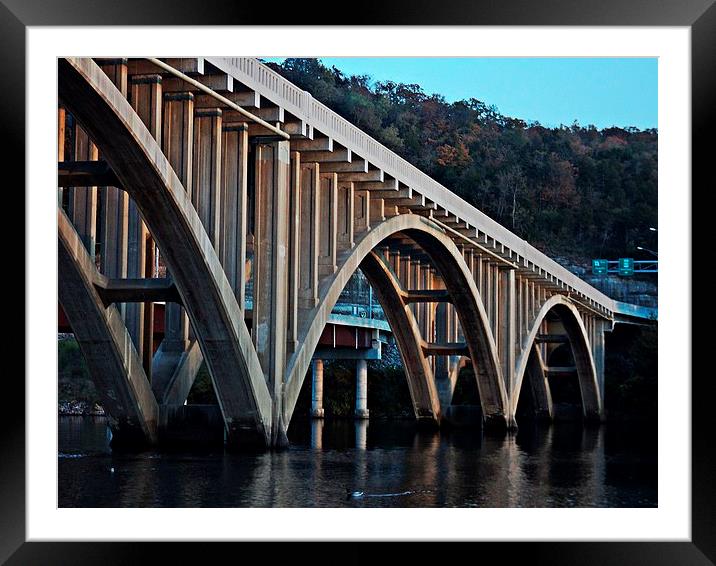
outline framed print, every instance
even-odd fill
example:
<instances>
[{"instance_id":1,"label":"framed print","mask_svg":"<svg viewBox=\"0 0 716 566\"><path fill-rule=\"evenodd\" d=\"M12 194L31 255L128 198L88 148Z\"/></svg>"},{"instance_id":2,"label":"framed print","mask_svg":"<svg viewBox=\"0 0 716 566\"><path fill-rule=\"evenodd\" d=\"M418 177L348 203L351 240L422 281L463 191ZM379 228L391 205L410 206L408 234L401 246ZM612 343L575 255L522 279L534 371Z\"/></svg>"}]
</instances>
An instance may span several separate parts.
<instances>
[{"instance_id":1,"label":"framed print","mask_svg":"<svg viewBox=\"0 0 716 566\"><path fill-rule=\"evenodd\" d=\"M273 562L294 557L304 541L361 543L348 553L354 562L384 551L376 542L403 541L417 559L426 555L422 541L471 542L482 558L559 563L714 563L716 555L709 371L693 372L692 351L709 351L692 321L691 302L709 300L691 282L694 244L711 238L692 229L691 199L707 191L707 138L713 122L716 9L709 0L625 6L574 4L474 6L362 5L345 27L328 7L277 9L272 21L228 3L157 5L56 3L51 6L2 0L0 38L6 81L2 94L7 171L14 172L11 211L25 210L25 380L6 378L8 406L3 433L0 493L3 503L0 556L10 564L148 560L154 550L163 559L220 559L228 545L146 545L150 541L289 542L262 546ZM580 114L579 104L604 109L605 116Z\"/></svg>"}]
</instances>

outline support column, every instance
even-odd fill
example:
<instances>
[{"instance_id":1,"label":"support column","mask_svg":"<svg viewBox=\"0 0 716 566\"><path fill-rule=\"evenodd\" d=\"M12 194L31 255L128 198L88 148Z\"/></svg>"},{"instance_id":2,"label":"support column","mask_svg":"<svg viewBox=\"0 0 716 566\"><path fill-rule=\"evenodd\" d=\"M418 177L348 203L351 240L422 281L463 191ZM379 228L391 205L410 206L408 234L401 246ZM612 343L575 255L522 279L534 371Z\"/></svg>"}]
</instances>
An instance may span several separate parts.
<instances>
[{"instance_id":1,"label":"support column","mask_svg":"<svg viewBox=\"0 0 716 566\"><path fill-rule=\"evenodd\" d=\"M499 310L500 314L499 345L502 370L508 395L512 393L514 386L515 352L516 348L516 277L514 269L505 269L500 278L500 288L501 301Z\"/></svg>"},{"instance_id":2,"label":"support column","mask_svg":"<svg viewBox=\"0 0 716 566\"><path fill-rule=\"evenodd\" d=\"M337 192L337 173L320 173L320 236L319 275L332 275L337 270L337 217L338 213L337 206L338 197Z\"/></svg>"},{"instance_id":3,"label":"support column","mask_svg":"<svg viewBox=\"0 0 716 566\"><path fill-rule=\"evenodd\" d=\"M394 275L399 282L400 279L400 251L397 249L391 249L389 252L389 263Z\"/></svg>"},{"instance_id":4,"label":"support column","mask_svg":"<svg viewBox=\"0 0 716 566\"><path fill-rule=\"evenodd\" d=\"M319 194L320 192L319 163L302 163L301 167L300 184L299 223L300 246L301 252L299 256L299 308L312 309L318 305L319 264L319 241L322 218L321 214Z\"/></svg>"},{"instance_id":5,"label":"support column","mask_svg":"<svg viewBox=\"0 0 716 566\"><path fill-rule=\"evenodd\" d=\"M287 261L290 172L289 142L285 141L259 143L256 148L255 201L255 275L252 338L273 400L272 413L272 445L281 446L287 444L286 425L280 421L283 410L283 391L286 355L288 275Z\"/></svg>"},{"instance_id":6,"label":"support column","mask_svg":"<svg viewBox=\"0 0 716 566\"><path fill-rule=\"evenodd\" d=\"M500 323L499 325L500 311L500 268L498 264L494 264L492 271L492 276L493 278L491 288L493 294L492 301L492 310L493 314L492 323L494 339L496 344L498 344L500 339L499 335Z\"/></svg>"},{"instance_id":7,"label":"support column","mask_svg":"<svg viewBox=\"0 0 716 566\"><path fill-rule=\"evenodd\" d=\"M97 226L97 210L98 194L97 187L68 188L69 195L68 214L79 235L84 246L92 260L95 261ZM73 156L75 161L96 161L98 157L98 150L85 131L75 121L74 132L74 147Z\"/></svg>"},{"instance_id":8,"label":"support column","mask_svg":"<svg viewBox=\"0 0 716 566\"><path fill-rule=\"evenodd\" d=\"M155 261L154 255L155 245L141 217L134 201L129 200L127 207L126 276L130 278L153 277ZM161 143L162 101L161 75L132 76L130 96L132 106L155 139ZM153 333L154 319L152 302L127 304L125 317L129 331L142 357L144 368L148 377L152 379L153 342Z\"/></svg>"},{"instance_id":9,"label":"support column","mask_svg":"<svg viewBox=\"0 0 716 566\"><path fill-rule=\"evenodd\" d=\"M374 226L385 220L385 216L384 199L380 198L371 198L369 194L369 219Z\"/></svg>"},{"instance_id":10,"label":"support column","mask_svg":"<svg viewBox=\"0 0 716 566\"><path fill-rule=\"evenodd\" d=\"M337 210L338 214L337 223L337 240L339 249L351 249L355 246L354 235L354 224L355 220L354 209L354 184L350 182L339 183L338 188L338 205Z\"/></svg>"},{"instance_id":11,"label":"support column","mask_svg":"<svg viewBox=\"0 0 716 566\"><path fill-rule=\"evenodd\" d=\"M356 234L360 234L371 229L370 221L371 211L371 205L370 192L367 190L354 190L354 205L355 223L354 230Z\"/></svg>"},{"instance_id":12,"label":"support column","mask_svg":"<svg viewBox=\"0 0 716 566\"><path fill-rule=\"evenodd\" d=\"M193 154L194 98L191 93L164 94L164 124L162 140L163 151L172 167L185 188L190 198L192 194L193 168ZM189 332L188 317L181 306L168 302L165 309L165 336L162 348L164 352L182 353L187 349Z\"/></svg>"},{"instance_id":13,"label":"support column","mask_svg":"<svg viewBox=\"0 0 716 566\"><path fill-rule=\"evenodd\" d=\"M439 355L437 356L432 356L434 360L436 387L442 412L444 415L451 403L453 391L449 373L449 356ZM436 303L435 318L435 343L445 343L449 342L449 333L448 308L453 306L444 302ZM444 289L445 285L440 278L435 278L434 283L434 289Z\"/></svg>"},{"instance_id":14,"label":"support column","mask_svg":"<svg viewBox=\"0 0 716 566\"><path fill-rule=\"evenodd\" d=\"M301 154L294 150L290 155L290 180L289 203L288 232L289 245L288 250L288 286L287 339L287 350L290 354L295 351L298 345L298 317L300 257L301 253L300 223L301 217Z\"/></svg>"},{"instance_id":15,"label":"support column","mask_svg":"<svg viewBox=\"0 0 716 566\"><path fill-rule=\"evenodd\" d=\"M411 261L411 278L406 287L406 289L414 290L418 290L422 289L421 282L421 265L420 260L415 256ZM418 324L418 327L422 329L421 305L426 303L417 304L419 303L412 303L410 307L415 317ZM421 331L422 337L425 334Z\"/></svg>"},{"instance_id":16,"label":"support column","mask_svg":"<svg viewBox=\"0 0 716 566\"><path fill-rule=\"evenodd\" d=\"M411 259L410 255L404 253L400 257L400 273L399 277L402 289L406 290L410 290L411 278Z\"/></svg>"},{"instance_id":17,"label":"support column","mask_svg":"<svg viewBox=\"0 0 716 566\"><path fill-rule=\"evenodd\" d=\"M482 299L484 303L487 318L490 325L490 328L493 335L493 339L497 339L494 331L494 321L493 300L494 296L492 290L492 285L493 281L492 274L492 265L489 261L485 261L483 274L484 278L482 289L483 290Z\"/></svg>"},{"instance_id":18,"label":"support column","mask_svg":"<svg viewBox=\"0 0 716 566\"><path fill-rule=\"evenodd\" d=\"M128 215L129 198L127 193L115 187L103 187L99 189L101 196L101 208L99 212L101 219L102 232L100 236L101 244L101 254L100 265L101 272L111 278L127 278ZM123 59L102 61L100 67L109 77L124 97L127 97L127 60ZM124 317L125 305L120 303L117 307Z\"/></svg>"},{"instance_id":19,"label":"support column","mask_svg":"<svg viewBox=\"0 0 716 566\"><path fill-rule=\"evenodd\" d=\"M247 223L248 167L248 127L246 123L223 123L221 191L222 195L221 220L221 253L222 265L236 297L240 310L244 313L247 268L246 261Z\"/></svg>"},{"instance_id":20,"label":"support column","mask_svg":"<svg viewBox=\"0 0 716 566\"><path fill-rule=\"evenodd\" d=\"M62 107L58 107L58 162L62 162L65 161L65 148L66 126L66 110ZM58 187L58 208L62 208L63 204L63 198L64 190L62 187Z\"/></svg>"},{"instance_id":21,"label":"support column","mask_svg":"<svg viewBox=\"0 0 716 566\"><path fill-rule=\"evenodd\" d=\"M222 206L221 197L222 111L217 108L212 109L200 109L195 112L193 131L192 184L192 203L217 253L220 251L220 219Z\"/></svg>"},{"instance_id":22,"label":"support column","mask_svg":"<svg viewBox=\"0 0 716 566\"><path fill-rule=\"evenodd\" d=\"M369 412L367 406L367 361L364 359L358 359L356 362L356 394L355 417L359 419L365 419L369 418Z\"/></svg>"},{"instance_id":23,"label":"support column","mask_svg":"<svg viewBox=\"0 0 716 566\"><path fill-rule=\"evenodd\" d=\"M312 362L312 392L311 413L311 417L316 418L324 418L323 397L323 385L324 365L322 359L314 359Z\"/></svg>"}]
</instances>

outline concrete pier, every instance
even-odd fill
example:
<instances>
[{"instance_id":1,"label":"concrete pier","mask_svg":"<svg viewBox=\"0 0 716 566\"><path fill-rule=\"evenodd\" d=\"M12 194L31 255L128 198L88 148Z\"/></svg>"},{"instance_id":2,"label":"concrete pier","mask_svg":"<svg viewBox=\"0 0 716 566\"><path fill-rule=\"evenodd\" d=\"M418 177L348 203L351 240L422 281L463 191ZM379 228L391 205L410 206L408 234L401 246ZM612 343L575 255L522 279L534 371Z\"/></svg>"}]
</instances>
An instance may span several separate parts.
<instances>
[{"instance_id":1,"label":"concrete pier","mask_svg":"<svg viewBox=\"0 0 716 566\"><path fill-rule=\"evenodd\" d=\"M323 397L323 359L314 359L312 363L312 392L311 415L314 418L324 418Z\"/></svg>"},{"instance_id":2,"label":"concrete pier","mask_svg":"<svg viewBox=\"0 0 716 566\"><path fill-rule=\"evenodd\" d=\"M358 359L356 362L356 394L355 417L358 419L365 419L369 418L369 412L367 406L367 361L364 359Z\"/></svg>"}]
</instances>

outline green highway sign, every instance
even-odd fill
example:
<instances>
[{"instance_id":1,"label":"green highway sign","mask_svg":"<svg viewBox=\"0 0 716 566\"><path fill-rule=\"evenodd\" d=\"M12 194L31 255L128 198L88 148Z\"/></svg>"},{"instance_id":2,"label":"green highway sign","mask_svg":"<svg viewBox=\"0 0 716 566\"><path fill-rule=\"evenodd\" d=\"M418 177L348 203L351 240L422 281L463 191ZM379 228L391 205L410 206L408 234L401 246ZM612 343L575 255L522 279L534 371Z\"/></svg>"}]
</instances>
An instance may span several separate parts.
<instances>
[{"instance_id":1,"label":"green highway sign","mask_svg":"<svg viewBox=\"0 0 716 566\"><path fill-rule=\"evenodd\" d=\"M608 260L604 259L592 259L592 273L595 275L606 275L608 271Z\"/></svg>"},{"instance_id":2,"label":"green highway sign","mask_svg":"<svg viewBox=\"0 0 716 566\"><path fill-rule=\"evenodd\" d=\"M634 271L634 260L631 258L619 258L618 263L618 274L622 276L628 276L633 275Z\"/></svg>"}]
</instances>

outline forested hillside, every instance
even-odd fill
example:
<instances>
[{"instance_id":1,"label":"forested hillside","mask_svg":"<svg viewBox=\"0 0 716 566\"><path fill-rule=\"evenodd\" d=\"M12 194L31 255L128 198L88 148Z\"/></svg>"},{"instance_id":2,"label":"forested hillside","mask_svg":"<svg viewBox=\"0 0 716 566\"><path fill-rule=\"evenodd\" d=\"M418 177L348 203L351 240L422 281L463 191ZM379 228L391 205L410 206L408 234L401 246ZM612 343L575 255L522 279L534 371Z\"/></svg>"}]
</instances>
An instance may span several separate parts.
<instances>
[{"instance_id":1,"label":"forested hillside","mask_svg":"<svg viewBox=\"0 0 716 566\"><path fill-rule=\"evenodd\" d=\"M547 253L586 263L593 257L641 257L635 246L651 247L653 235L647 229L657 223L657 131L614 128L598 130L592 126L573 125L550 128L503 115L496 108L474 98L448 104L442 96L425 94L419 85L372 81L368 76L345 76L336 68L327 68L318 59L287 59L280 65L270 63L272 68L487 214Z\"/></svg>"}]
</instances>

